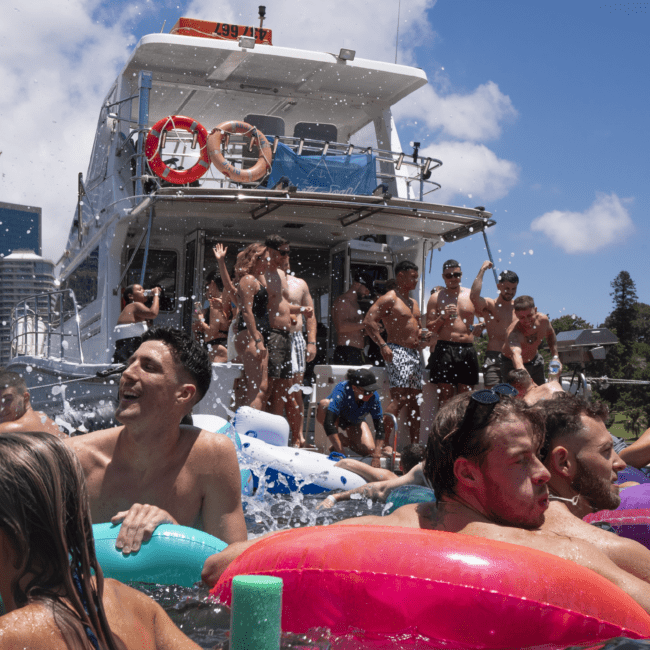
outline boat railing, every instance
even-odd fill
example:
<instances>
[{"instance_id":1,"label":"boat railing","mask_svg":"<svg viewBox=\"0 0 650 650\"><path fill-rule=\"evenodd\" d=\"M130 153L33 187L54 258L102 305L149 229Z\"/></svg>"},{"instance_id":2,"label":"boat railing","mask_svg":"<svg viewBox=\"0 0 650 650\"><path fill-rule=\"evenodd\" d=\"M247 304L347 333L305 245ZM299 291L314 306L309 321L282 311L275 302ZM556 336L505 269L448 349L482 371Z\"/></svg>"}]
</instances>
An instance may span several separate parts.
<instances>
[{"instance_id":1,"label":"boat railing","mask_svg":"<svg viewBox=\"0 0 650 650\"><path fill-rule=\"evenodd\" d=\"M326 164L329 156L346 157L354 155L372 155L376 163L377 188L388 192L388 184L395 181L405 182L408 187L414 185L421 201L428 194L440 188L440 184L430 179L432 172L443 164L440 160L429 157L420 157L416 151L412 154L356 145L349 143L332 142L315 139L286 136L268 136L274 155L280 143L288 147L298 156L321 156ZM162 159L172 169L188 169L197 161L199 154L198 144L195 137L187 131L172 129L165 135ZM231 134L228 138L224 151L224 156L227 161L237 167L245 169L254 165L258 158L259 149L250 146L248 138L238 134ZM234 181L226 177L211 164L209 171L193 184L208 189L219 189L244 185L251 187L265 186L266 179L247 183ZM141 179L144 183L153 181L155 186L149 185L149 191L168 184L148 170ZM149 130L143 130L141 134L146 135ZM132 136L137 135L140 131L133 131ZM135 156L145 156L136 152ZM147 169L146 163L141 168Z\"/></svg>"},{"instance_id":2,"label":"boat railing","mask_svg":"<svg viewBox=\"0 0 650 650\"><path fill-rule=\"evenodd\" d=\"M79 311L76 299L72 288L28 296L13 307L11 314L11 330L10 340L11 358L22 356L31 356L44 358L57 357L64 360L83 363Z\"/></svg>"}]
</instances>

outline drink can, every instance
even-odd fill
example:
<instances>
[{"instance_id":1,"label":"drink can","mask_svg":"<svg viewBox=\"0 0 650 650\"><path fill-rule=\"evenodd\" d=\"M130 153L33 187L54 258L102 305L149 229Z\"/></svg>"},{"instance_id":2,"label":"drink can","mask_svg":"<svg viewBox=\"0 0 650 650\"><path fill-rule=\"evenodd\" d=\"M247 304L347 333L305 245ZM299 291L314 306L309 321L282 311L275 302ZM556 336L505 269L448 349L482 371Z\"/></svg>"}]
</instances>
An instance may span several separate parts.
<instances>
[{"instance_id":1,"label":"drink can","mask_svg":"<svg viewBox=\"0 0 650 650\"><path fill-rule=\"evenodd\" d=\"M150 297L153 295L153 291L150 289L146 290L144 290L143 293L145 297Z\"/></svg>"}]
</instances>

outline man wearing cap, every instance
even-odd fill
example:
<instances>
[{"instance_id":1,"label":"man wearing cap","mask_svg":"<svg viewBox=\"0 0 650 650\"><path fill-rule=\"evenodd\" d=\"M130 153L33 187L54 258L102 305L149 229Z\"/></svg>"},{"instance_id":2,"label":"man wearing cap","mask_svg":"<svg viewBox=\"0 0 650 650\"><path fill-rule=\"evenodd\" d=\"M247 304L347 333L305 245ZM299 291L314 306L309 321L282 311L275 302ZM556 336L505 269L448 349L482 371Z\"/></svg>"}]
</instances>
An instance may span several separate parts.
<instances>
[{"instance_id":1,"label":"man wearing cap","mask_svg":"<svg viewBox=\"0 0 650 650\"><path fill-rule=\"evenodd\" d=\"M508 270L499 273L497 287L499 294L498 299L485 298L481 297L482 284L484 275L487 270L493 268L493 263L487 259L482 265L470 291L470 299L476 311L476 315L484 318L488 336L488 342L483 372L485 388L489 388L505 380L501 374L502 348L506 341L506 337L509 326L516 320L513 302L517 290L519 279L515 272Z\"/></svg>"},{"instance_id":2,"label":"man wearing cap","mask_svg":"<svg viewBox=\"0 0 650 650\"><path fill-rule=\"evenodd\" d=\"M375 375L369 370L361 368L348 371L347 380L338 384L328 398L321 400L318 405L317 420L323 426L332 445L330 450L342 453L344 446L364 456L372 455L372 467L379 467L381 454L384 444L384 430L381 403L377 392L378 388ZM376 434L374 442L368 425L365 421L366 414L371 414Z\"/></svg>"},{"instance_id":3,"label":"man wearing cap","mask_svg":"<svg viewBox=\"0 0 650 650\"><path fill-rule=\"evenodd\" d=\"M439 407L455 395L470 391L478 382L478 359L473 344L472 326L475 316L474 306L470 299L470 290L461 286L462 271L459 263L455 260L451 259L444 262L442 274L446 287L431 296L427 306L427 327L437 339L436 347L429 360L430 382L438 386Z\"/></svg>"},{"instance_id":4,"label":"man wearing cap","mask_svg":"<svg viewBox=\"0 0 650 650\"><path fill-rule=\"evenodd\" d=\"M363 322L364 314L359 304L359 298L367 297L371 293L372 285L372 279L369 274L361 272L354 275L353 281L349 289L334 301L332 307L332 320L337 336L337 345L331 363L335 365L362 366L367 362L363 354L365 327Z\"/></svg>"}]
</instances>

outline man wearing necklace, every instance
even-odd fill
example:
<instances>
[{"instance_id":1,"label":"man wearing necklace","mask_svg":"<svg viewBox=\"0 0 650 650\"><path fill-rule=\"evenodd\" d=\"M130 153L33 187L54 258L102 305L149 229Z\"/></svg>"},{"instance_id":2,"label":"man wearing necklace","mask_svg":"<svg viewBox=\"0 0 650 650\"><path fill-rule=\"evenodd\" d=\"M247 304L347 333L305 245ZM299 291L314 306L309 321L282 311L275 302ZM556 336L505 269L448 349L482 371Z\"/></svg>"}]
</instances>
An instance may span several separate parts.
<instances>
[{"instance_id":1,"label":"man wearing necklace","mask_svg":"<svg viewBox=\"0 0 650 650\"><path fill-rule=\"evenodd\" d=\"M478 359L473 344L472 326L475 315L475 309L470 298L470 290L461 286L462 271L459 262L451 259L443 263L442 275L445 283L445 288L433 294L428 301L426 323L433 336L437 336L436 346L429 360L430 382L438 385L438 398L440 407L456 394L461 394L469 391L479 382Z\"/></svg>"},{"instance_id":2,"label":"man wearing necklace","mask_svg":"<svg viewBox=\"0 0 650 650\"><path fill-rule=\"evenodd\" d=\"M546 438L542 450L542 460L550 474L549 486L550 501L541 530L583 540L592 543L620 568L650 583L650 551L639 543L586 523L582 517L600 510L614 510L620 505L619 486L614 483L626 464L614 450L612 438L604 424L608 414L607 406L599 402L590 403L580 398L563 393L539 403L537 407L545 419Z\"/></svg>"},{"instance_id":3,"label":"man wearing necklace","mask_svg":"<svg viewBox=\"0 0 650 650\"><path fill-rule=\"evenodd\" d=\"M538 313L533 298L529 296L520 296L514 300L514 307L516 319L508 329L506 340L503 348L502 367L502 376L506 377L509 371L513 369L526 369L535 383L539 386L545 382L544 367L544 360L538 350L542 340L546 338L551 354L559 361L556 336L548 316Z\"/></svg>"},{"instance_id":4,"label":"man wearing necklace","mask_svg":"<svg viewBox=\"0 0 650 650\"><path fill-rule=\"evenodd\" d=\"M409 295L417 286L419 274L417 265L407 260L398 263L395 268L396 288L383 295L373 304L364 320L366 331L379 347L389 376L391 401L385 411L397 417L404 406L408 407L410 440L411 445L419 441L420 425L420 409L418 397L422 392L422 373L420 350L430 342L431 334L427 333L423 339L420 324L421 315L418 303ZM386 446L389 447L392 431L392 423L386 427ZM382 339L379 322L382 321L386 331L386 341Z\"/></svg>"}]
</instances>

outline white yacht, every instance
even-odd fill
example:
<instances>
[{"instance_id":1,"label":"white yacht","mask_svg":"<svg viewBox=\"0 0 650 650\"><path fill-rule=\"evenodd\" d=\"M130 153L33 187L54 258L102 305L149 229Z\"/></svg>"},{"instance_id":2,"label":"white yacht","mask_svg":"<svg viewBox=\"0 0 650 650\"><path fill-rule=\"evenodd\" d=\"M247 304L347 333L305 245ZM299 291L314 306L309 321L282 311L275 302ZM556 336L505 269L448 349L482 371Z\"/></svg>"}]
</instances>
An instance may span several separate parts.
<instances>
[{"instance_id":1,"label":"white yacht","mask_svg":"<svg viewBox=\"0 0 650 650\"><path fill-rule=\"evenodd\" d=\"M350 49L334 53L305 51L271 43L271 30L180 19L170 34L151 34L141 39L101 105L88 171L79 177L79 199L66 249L57 265L58 290L23 300L13 310L12 357L6 369L22 373L30 386L34 406L78 426L101 428L112 415L117 377L101 375L111 370L115 325L121 310L121 288L133 283L164 288L156 323L190 330L194 301L203 301L203 277L217 265L211 250L218 241L228 246L229 266L242 246L278 232L292 242L292 271L308 282L316 307L321 342L331 354L334 336L329 320L329 304L348 287L351 273L360 269L372 275L378 288L393 276L394 263L406 258L416 263L424 276L433 250L494 225L489 211L435 204L435 170L442 161L419 157L418 147L401 146L390 107L427 83L426 74L419 68L360 59ZM271 174L249 182L232 180L206 161L203 131L232 120L247 122L267 136L274 159ZM238 366L215 364L213 386L199 408L224 416ZM262 154L249 146L249 137L233 134L226 142L223 159L238 170L250 169ZM336 376L321 358L320 376ZM422 281L415 296L426 305ZM280 154L291 164L276 170Z\"/></svg>"}]
</instances>

